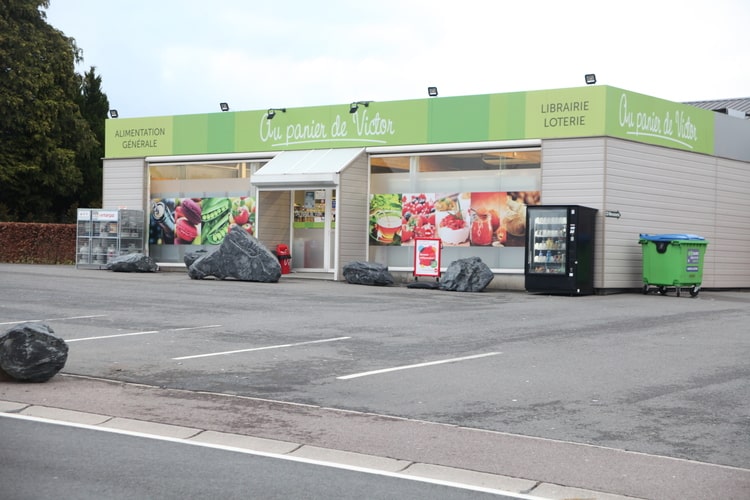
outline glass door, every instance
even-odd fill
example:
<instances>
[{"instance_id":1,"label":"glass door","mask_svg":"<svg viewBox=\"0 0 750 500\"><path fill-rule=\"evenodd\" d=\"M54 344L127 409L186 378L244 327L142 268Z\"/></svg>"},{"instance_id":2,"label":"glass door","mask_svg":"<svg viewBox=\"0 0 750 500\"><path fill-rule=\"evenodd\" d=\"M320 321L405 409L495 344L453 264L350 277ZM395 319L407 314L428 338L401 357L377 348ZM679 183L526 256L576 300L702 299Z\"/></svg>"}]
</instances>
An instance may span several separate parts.
<instances>
[{"instance_id":1,"label":"glass door","mask_svg":"<svg viewBox=\"0 0 750 500\"><path fill-rule=\"evenodd\" d=\"M292 269L329 272L334 268L335 213L336 205L334 189L312 189L310 190L298 190L293 192L293 208L294 212L292 242Z\"/></svg>"},{"instance_id":2,"label":"glass door","mask_svg":"<svg viewBox=\"0 0 750 500\"><path fill-rule=\"evenodd\" d=\"M567 210L563 208L546 209L542 207L528 207L529 215L529 226L527 234L529 239L527 246L529 267L528 273L551 274L564 274L566 270L566 260Z\"/></svg>"}]
</instances>

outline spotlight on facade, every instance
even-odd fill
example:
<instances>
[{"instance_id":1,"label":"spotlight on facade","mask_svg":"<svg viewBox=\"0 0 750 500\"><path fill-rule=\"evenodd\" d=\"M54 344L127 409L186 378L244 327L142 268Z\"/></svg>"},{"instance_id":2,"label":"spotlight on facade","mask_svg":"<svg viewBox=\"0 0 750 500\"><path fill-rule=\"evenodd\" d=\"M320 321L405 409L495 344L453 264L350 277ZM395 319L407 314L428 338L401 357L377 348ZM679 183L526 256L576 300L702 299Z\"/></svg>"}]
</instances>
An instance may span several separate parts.
<instances>
[{"instance_id":1,"label":"spotlight on facade","mask_svg":"<svg viewBox=\"0 0 750 500\"><path fill-rule=\"evenodd\" d=\"M119 115L117 110L116 109L112 109L108 111L110 112L109 113L110 117L114 119L114 118L118 118Z\"/></svg>"},{"instance_id":2,"label":"spotlight on facade","mask_svg":"<svg viewBox=\"0 0 750 500\"><path fill-rule=\"evenodd\" d=\"M277 112L281 112L285 113L286 112L286 108L269 108L267 114L267 119L270 120L274 118Z\"/></svg>"},{"instance_id":3,"label":"spotlight on facade","mask_svg":"<svg viewBox=\"0 0 750 500\"><path fill-rule=\"evenodd\" d=\"M587 85L595 84L596 82L596 75L594 74L586 74L585 77L585 81Z\"/></svg>"},{"instance_id":4,"label":"spotlight on facade","mask_svg":"<svg viewBox=\"0 0 750 500\"><path fill-rule=\"evenodd\" d=\"M362 105L366 107L368 107L371 101L357 101L351 103L350 106L349 112L351 113L355 113L357 112L360 105Z\"/></svg>"},{"instance_id":5,"label":"spotlight on facade","mask_svg":"<svg viewBox=\"0 0 750 500\"><path fill-rule=\"evenodd\" d=\"M224 102L221 102L220 104L220 108L222 112L226 112L229 111L229 107L228 103Z\"/></svg>"},{"instance_id":6,"label":"spotlight on facade","mask_svg":"<svg viewBox=\"0 0 750 500\"><path fill-rule=\"evenodd\" d=\"M438 91L437 87L431 86L432 87L428 87L428 96L432 97L436 97L438 95Z\"/></svg>"}]
</instances>

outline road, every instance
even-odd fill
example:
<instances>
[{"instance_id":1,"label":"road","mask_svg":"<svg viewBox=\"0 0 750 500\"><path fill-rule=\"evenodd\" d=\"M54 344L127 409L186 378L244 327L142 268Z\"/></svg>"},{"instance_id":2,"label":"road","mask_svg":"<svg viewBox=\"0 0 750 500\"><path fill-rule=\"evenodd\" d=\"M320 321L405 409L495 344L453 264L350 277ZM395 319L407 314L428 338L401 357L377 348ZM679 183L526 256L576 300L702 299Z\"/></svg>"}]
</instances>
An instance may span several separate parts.
<instances>
[{"instance_id":1,"label":"road","mask_svg":"<svg viewBox=\"0 0 750 500\"><path fill-rule=\"evenodd\" d=\"M249 426L235 417L225 430L361 451L365 443L380 453L394 452L420 460L463 465L474 470L542 480L647 498L655 491L677 491L674 483L638 487L609 474L575 473L570 465L556 475L547 461L529 460L511 464L498 457L473 460L478 450L463 449L451 458L424 440L405 447L398 434L347 438L344 425L335 417L337 428L311 426L288 415L329 409L350 412L352 422L371 416L440 426L444 436L457 428L548 440L556 445L634 452L653 457L704 464L740 470L742 478L750 465L750 340L746 334L750 294L740 291L702 291L697 298L633 294L581 297L558 297L496 290L473 294L396 287L371 287L285 277L276 285L213 280L195 281L180 273L128 274L79 270L64 266L0 265L0 328L22 321L43 321L70 344L71 352L63 374L140 384L156 389L186 391L198 400L210 394L297 406L286 416ZM15 386L0 385L0 400L20 401ZM153 414L165 420L168 412L153 410ZM170 415L185 426L184 416Z\"/></svg>"},{"instance_id":2,"label":"road","mask_svg":"<svg viewBox=\"0 0 750 500\"><path fill-rule=\"evenodd\" d=\"M0 415L0 464L0 481L3 499L46 499L107 500L208 498L237 499L260 498L270 500L307 499L311 500L348 499L384 499L405 498L417 500L451 499L462 500L490 498L499 500L521 498L525 496L508 496L492 492L420 481L396 475L333 467L310 460L295 460L280 456L263 456L225 447L220 448L173 439L157 439L119 432L106 432L101 429L64 426L36 421L27 421L4 418Z\"/></svg>"}]
</instances>

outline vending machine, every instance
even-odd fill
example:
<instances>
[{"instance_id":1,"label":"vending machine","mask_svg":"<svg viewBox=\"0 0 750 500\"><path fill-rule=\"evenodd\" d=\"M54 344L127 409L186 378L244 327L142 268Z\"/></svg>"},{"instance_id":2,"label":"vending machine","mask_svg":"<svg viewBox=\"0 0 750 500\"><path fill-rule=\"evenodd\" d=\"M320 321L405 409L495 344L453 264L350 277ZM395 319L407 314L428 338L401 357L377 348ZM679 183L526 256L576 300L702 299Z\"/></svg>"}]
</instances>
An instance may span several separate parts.
<instances>
[{"instance_id":1,"label":"vending machine","mask_svg":"<svg viewBox=\"0 0 750 500\"><path fill-rule=\"evenodd\" d=\"M594 293L593 281L594 265L594 235L597 210L589 207L575 205L565 206L527 206L527 237L525 257L525 289L529 292L574 295L585 295Z\"/></svg>"}]
</instances>

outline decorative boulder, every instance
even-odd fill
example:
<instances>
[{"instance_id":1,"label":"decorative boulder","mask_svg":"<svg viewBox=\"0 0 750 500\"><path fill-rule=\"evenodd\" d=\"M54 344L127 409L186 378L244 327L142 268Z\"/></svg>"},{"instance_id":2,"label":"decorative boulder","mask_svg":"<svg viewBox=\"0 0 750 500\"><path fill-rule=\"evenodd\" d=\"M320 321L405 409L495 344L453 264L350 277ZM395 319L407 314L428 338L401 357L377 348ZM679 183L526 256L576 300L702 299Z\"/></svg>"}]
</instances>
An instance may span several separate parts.
<instances>
[{"instance_id":1,"label":"decorative boulder","mask_svg":"<svg viewBox=\"0 0 750 500\"><path fill-rule=\"evenodd\" d=\"M281 267L276 256L255 238L239 226L234 226L227 235L218 250L200 257L191 264L188 269L188 275L193 279L202 279L211 276L221 279L232 278L243 281L268 282L278 282L281 276Z\"/></svg>"},{"instance_id":2,"label":"decorative boulder","mask_svg":"<svg viewBox=\"0 0 750 500\"><path fill-rule=\"evenodd\" d=\"M110 261L105 268L115 272L155 272L159 270L158 266L153 258L142 253L132 253L119 256Z\"/></svg>"},{"instance_id":3,"label":"decorative boulder","mask_svg":"<svg viewBox=\"0 0 750 500\"><path fill-rule=\"evenodd\" d=\"M449 291L474 292L480 292L486 288L495 276L487 265L478 257L470 257L455 261L450 264L443 275L440 288Z\"/></svg>"},{"instance_id":4,"label":"decorative boulder","mask_svg":"<svg viewBox=\"0 0 750 500\"><path fill-rule=\"evenodd\" d=\"M377 263L356 261L346 264L343 268L343 275L347 282L353 284L372 285L381 286L390 285L394 283L393 277L388 270L387 266Z\"/></svg>"},{"instance_id":5,"label":"decorative boulder","mask_svg":"<svg viewBox=\"0 0 750 500\"><path fill-rule=\"evenodd\" d=\"M56 336L50 327L41 323L23 323L13 327L0 337L0 369L13 379L29 382L44 382L50 379L62 369L67 361L68 347L63 339Z\"/></svg>"},{"instance_id":6,"label":"decorative boulder","mask_svg":"<svg viewBox=\"0 0 750 500\"><path fill-rule=\"evenodd\" d=\"M192 252L187 252L184 256L183 260L187 268L188 268L198 259L204 256L208 253L207 250L202 249Z\"/></svg>"}]
</instances>

